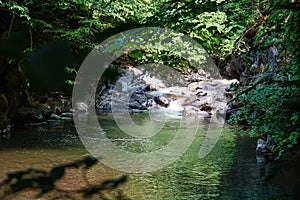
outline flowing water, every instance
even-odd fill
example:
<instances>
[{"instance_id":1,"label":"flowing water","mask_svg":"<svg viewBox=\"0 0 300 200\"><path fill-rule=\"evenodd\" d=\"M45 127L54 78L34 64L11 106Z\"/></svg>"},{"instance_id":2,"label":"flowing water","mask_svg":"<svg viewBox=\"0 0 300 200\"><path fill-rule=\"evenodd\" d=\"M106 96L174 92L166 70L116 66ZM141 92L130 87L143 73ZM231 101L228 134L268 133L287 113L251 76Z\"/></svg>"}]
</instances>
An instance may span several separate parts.
<instances>
[{"instance_id":1,"label":"flowing water","mask_svg":"<svg viewBox=\"0 0 300 200\"><path fill-rule=\"evenodd\" d=\"M294 165L271 163L257 163L255 156L255 140L247 137L241 137L226 125L221 136L213 150L203 159L199 159L198 155L207 127L205 123L201 123L195 137L194 141L184 155L168 166L157 171L137 174L128 174L128 181L121 186L122 195L129 199L173 200L190 199L208 200L215 199L238 199L297 199L298 190L300 186L299 165ZM4 179L7 173L32 168L49 170L51 167L77 160L89 153L82 144L72 122L68 121L53 121L41 126L13 127L10 139L0 139L0 182ZM99 117L99 121L108 137L121 148L137 152L143 151L148 152L159 148L167 144L173 136L173 132L178 128L178 119L171 119L157 135L141 140L134 140L122 133L110 115ZM91 184L101 180L118 177L125 173L109 168L100 162L86 174ZM65 187L73 189L82 186L81 179L77 173L68 174L73 181L60 184ZM140 113L132 116L136 123L144 123L148 119L146 114ZM91 142L97 138L90 137ZM23 199L27 199L34 198L28 196Z\"/></svg>"}]
</instances>

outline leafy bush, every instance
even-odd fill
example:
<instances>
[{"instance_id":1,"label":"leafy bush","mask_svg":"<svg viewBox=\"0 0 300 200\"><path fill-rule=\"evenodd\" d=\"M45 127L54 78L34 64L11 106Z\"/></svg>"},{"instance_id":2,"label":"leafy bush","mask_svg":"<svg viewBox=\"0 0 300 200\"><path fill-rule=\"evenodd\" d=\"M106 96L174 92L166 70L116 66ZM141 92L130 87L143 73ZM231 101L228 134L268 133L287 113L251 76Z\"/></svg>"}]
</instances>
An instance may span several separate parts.
<instances>
[{"instance_id":1,"label":"leafy bush","mask_svg":"<svg viewBox=\"0 0 300 200\"><path fill-rule=\"evenodd\" d=\"M250 135L263 137L267 134L271 135L275 142L273 150L278 156L278 158L282 158L289 150L295 148L300 140L299 123L299 115L300 111L298 106L299 102L299 80L300 76L299 59L299 2L293 1L282 1L277 0L273 1L256 1L256 8L257 12L255 16L255 21L253 27L256 31L254 38L252 48L264 53L268 54L269 48L273 47L277 47L279 53L276 59L278 63L279 71L273 71L269 69L268 72L257 75L249 86L237 98L242 105L238 110L236 115L231 116L229 122L234 124L243 123L250 126ZM274 67L268 62L266 69Z\"/></svg>"},{"instance_id":2,"label":"leafy bush","mask_svg":"<svg viewBox=\"0 0 300 200\"><path fill-rule=\"evenodd\" d=\"M229 123L234 124L244 124L250 127L249 135L253 137L266 137L267 134L271 135L275 143L272 151L278 153L278 159L285 153L287 149L294 148L300 138L300 135L297 129L299 113L292 110L290 105L292 105L297 102L298 89L293 82L289 81L287 76L281 73L276 73L278 74L268 72L263 74L257 75L252 83L247 87L251 90L246 90L239 95L238 100L241 106L234 115L230 116Z\"/></svg>"},{"instance_id":3,"label":"leafy bush","mask_svg":"<svg viewBox=\"0 0 300 200\"><path fill-rule=\"evenodd\" d=\"M212 0L208 0L204 1L184 1L176 2L174 1L166 2L158 14L151 18L150 23L154 25L173 29L186 34L197 40L216 58L222 60L233 53L235 46L235 42L240 36L252 20L253 8L253 4L249 1L236 1L232 0L228 1L220 0L216 1Z\"/></svg>"}]
</instances>

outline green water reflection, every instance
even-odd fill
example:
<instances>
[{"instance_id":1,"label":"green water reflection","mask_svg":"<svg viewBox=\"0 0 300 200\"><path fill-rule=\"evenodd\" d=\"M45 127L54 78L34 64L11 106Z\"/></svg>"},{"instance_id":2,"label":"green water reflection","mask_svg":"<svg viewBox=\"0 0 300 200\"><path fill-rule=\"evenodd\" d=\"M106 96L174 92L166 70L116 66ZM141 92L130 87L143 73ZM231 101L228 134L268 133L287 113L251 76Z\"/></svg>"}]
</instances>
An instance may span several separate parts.
<instances>
[{"instance_id":1,"label":"green water reflection","mask_svg":"<svg viewBox=\"0 0 300 200\"><path fill-rule=\"evenodd\" d=\"M198 153L208 127L204 122L200 127L192 144L185 154L167 167L155 172L139 174L130 174L128 182L122 186L125 196L130 199L180 200L187 199L223 199L296 199L299 185L299 165L285 166L273 163L258 164L255 160L255 140L248 138L240 138L231 128L225 128L218 142L209 155L202 159L198 159ZM80 141L72 122L60 122L54 121L38 127L14 127L10 139L0 139L0 178L4 177L6 173L16 170L25 169L29 167L42 168L50 168L55 165L76 160L88 153ZM173 137L173 133L178 127L178 120L171 121L164 127L160 133L152 137L141 140L129 140L133 137L124 134L115 124L111 115L106 115L99 118L100 123L108 137L112 139L116 145L127 150L138 152L151 151L166 145ZM147 115L141 114L136 114L132 116L135 122L141 124L148 120ZM97 173L116 174L115 170L107 168Z\"/></svg>"}]
</instances>

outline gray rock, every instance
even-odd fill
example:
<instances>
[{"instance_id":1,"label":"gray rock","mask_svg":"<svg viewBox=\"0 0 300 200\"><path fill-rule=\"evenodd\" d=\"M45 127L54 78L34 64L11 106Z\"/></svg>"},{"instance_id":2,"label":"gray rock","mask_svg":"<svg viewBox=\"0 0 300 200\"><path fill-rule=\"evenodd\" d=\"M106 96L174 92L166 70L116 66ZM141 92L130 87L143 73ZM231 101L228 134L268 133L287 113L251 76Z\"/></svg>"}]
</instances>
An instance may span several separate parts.
<instances>
[{"instance_id":1,"label":"gray rock","mask_svg":"<svg viewBox=\"0 0 300 200\"><path fill-rule=\"evenodd\" d=\"M258 139L257 143L256 152L257 155L262 155L270 157L272 157L269 155L273 155L271 150L274 144L274 142L271 136L269 134L266 141L262 139Z\"/></svg>"},{"instance_id":2,"label":"gray rock","mask_svg":"<svg viewBox=\"0 0 300 200\"><path fill-rule=\"evenodd\" d=\"M129 108L137 110L147 110L147 108L139 103L140 102L134 101L136 102L130 102L129 104Z\"/></svg>"},{"instance_id":3,"label":"gray rock","mask_svg":"<svg viewBox=\"0 0 300 200\"><path fill-rule=\"evenodd\" d=\"M162 96L158 96L160 97L155 97L154 99L156 103L162 106L167 107L168 107L170 103L168 99Z\"/></svg>"},{"instance_id":4,"label":"gray rock","mask_svg":"<svg viewBox=\"0 0 300 200\"><path fill-rule=\"evenodd\" d=\"M185 106L183 112L183 116L195 117L202 118L211 118L211 116L208 112L204 111L202 111L198 108L193 106Z\"/></svg>"},{"instance_id":5,"label":"gray rock","mask_svg":"<svg viewBox=\"0 0 300 200\"><path fill-rule=\"evenodd\" d=\"M197 91L196 95L199 96L207 96L207 92L201 91Z\"/></svg>"},{"instance_id":6,"label":"gray rock","mask_svg":"<svg viewBox=\"0 0 300 200\"><path fill-rule=\"evenodd\" d=\"M39 109L37 110L41 110L40 111L44 117L44 118L48 119L54 111L50 108L49 109L46 105L40 104L35 104L37 105L33 105L33 107Z\"/></svg>"},{"instance_id":7,"label":"gray rock","mask_svg":"<svg viewBox=\"0 0 300 200\"><path fill-rule=\"evenodd\" d=\"M256 157L257 163L264 163L265 161L265 160L264 156L260 154L256 154Z\"/></svg>"},{"instance_id":8,"label":"gray rock","mask_svg":"<svg viewBox=\"0 0 300 200\"><path fill-rule=\"evenodd\" d=\"M256 152L259 156L260 155L266 153L267 153L268 149L267 151L267 143L266 141L262 139L258 139L257 143Z\"/></svg>"},{"instance_id":9,"label":"gray rock","mask_svg":"<svg viewBox=\"0 0 300 200\"><path fill-rule=\"evenodd\" d=\"M271 72L273 70L277 70L279 69L278 66L276 58L278 55L278 51L276 47L271 47L269 48L268 57L268 71Z\"/></svg>"},{"instance_id":10,"label":"gray rock","mask_svg":"<svg viewBox=\"0 0 300 200\"><path fill-rule=\"evenodd\" d=\"M146 90L151 91L157 91L161 89L159 85L158 87L158 85L154 83L151 83L147 85Z\"/></svg>"},{"instance_id":11,"label":"gray rock","mask_svg":"<svg viewBox=\"0 0 300 200\"><path fill-rule=\"evenodd\" d=\"M66 113L62 113L62 115L60 116L68 118L73 118L73 113L72 112L68 112Z\"/></svg>"},{"instance_id":12,"label":"gray rock","mask_svg":"<svg viewBox=\"0 0 300 200\"><path fill-rule=\"evenodd\" d=\"M52 119L61 120L61 117L53 113L52 113L50 117L48 118Z\"/></svg>"}]
</instances>

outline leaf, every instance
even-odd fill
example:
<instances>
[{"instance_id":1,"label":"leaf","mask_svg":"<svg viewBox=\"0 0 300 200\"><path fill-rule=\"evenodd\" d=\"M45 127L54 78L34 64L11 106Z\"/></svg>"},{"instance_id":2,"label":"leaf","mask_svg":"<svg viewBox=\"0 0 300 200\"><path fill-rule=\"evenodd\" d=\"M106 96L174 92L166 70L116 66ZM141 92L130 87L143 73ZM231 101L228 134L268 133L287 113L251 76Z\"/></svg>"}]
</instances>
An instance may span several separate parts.
<instances>
[{"instance_id":1,"label":"leaf","mask_svg":"<svg viewBox=\"0 0 300 200\"><path fill-rule=\"evenodd\" d=\"M142 58L143 54L141 51L135 50L136 51L132 51L130 54L130 56L136 59Z\"/></svg>"},{"instance_id":2,"label":"leaf","mask_svg":"<svg viewBox=\"0 0 300 200\"><path fill-rule=\"evenodd\" d=\"M98 160L95 158L91 156L88 156L84 158L83 161L82 161L85 166L85 168L89 168L96 164Z\"/></svg>"}]
</instances>

